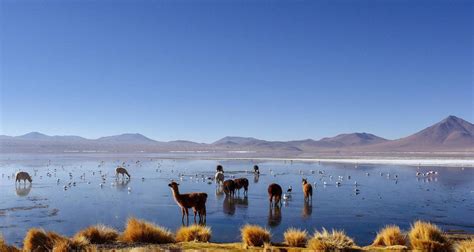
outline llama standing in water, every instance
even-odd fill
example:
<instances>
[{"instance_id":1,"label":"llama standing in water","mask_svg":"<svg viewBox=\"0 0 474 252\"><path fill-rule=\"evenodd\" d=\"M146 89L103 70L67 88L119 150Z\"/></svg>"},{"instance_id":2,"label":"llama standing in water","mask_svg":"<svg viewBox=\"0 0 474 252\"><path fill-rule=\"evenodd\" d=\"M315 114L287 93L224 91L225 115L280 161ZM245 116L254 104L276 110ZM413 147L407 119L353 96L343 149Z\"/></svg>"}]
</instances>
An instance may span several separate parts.
<instances>
[{"instance_id":1,"label":"llama standing in water","mask_svg":"<svg viewBox=\"0 0 474 252\"><path fill-rule=\"evenodd\" d=\"M173 196L177 204L181 207L182 215L182 222L184 226L184 216L186 215L187 220L187 224L189 224L189 214L188 209L193 207L194 217L194 221L196 224L196 214L199 214L199 223L205 223L206 219L206 203L208 195L205 193L198 193L180 194L178 187L179 183L173 182L167 185L172 189Z\"/></svg>"},{"instance_id":2,"label":"llama standing in water","mask_svg":"<svg viewBox=\"0 0 474 252\"><path fill-rule=\"evenodd\" d=\"M118 179L120 173L122 176L122 178L124 178L126 174L130 180L130 176L128 172L125 168L121 167L117 167L119 168L116 168L116 175Z\"/></svg>"},{"instance_id":3,"label":"llama standing in water","mask_svg":"<svg viewBox=\"0 0 474 252\"><path fill-rule=\"evenodd\" d=\"M226 195L232 197L236 196L235 195L235 182L232 180L225 180L223 184L223 189Z\"/></svg>"},{"instance_id":4,"label":"llama standing in water","mask_svg":"<svg viewBox=\"0 0 474 252\"><path fill-rule=\"evenodd\" d=\"M17 172L15 178L16 176L16 182L21 183L21 180L23 180L25 184L28 179L29 183L32 183L32 180L30 175L26 172Z\"/></svg>"},{"instance_id":5,"label":"llama standing in water","mask_svg":"<svg viewBox=\"0 0 474 252\"><path fill-rule=\"evenodd\" d=\"M218 185L222 184L224 181L224 173L219 171L220 172L216 172L215 176L215 180Z\"/></svg>"},{"instance_id":6,"label":"llama standing in water","mask_svg":"<svg viewBox=\"0 0 474 252\"><path fill-rule=\"evenodd\" d=\"M281 202L282 190L281 186L275 183L271 184L270 184L268 188L268 193L270 204L271 207L274 199L275 205L276 206L281 205Z\"/></svg>"},{"instance_id":7,"label":"llama standing in water","mask_svg":"<svg viewBox=\"0 0 474 252\"><path fill-rule=\"evenodd\" d=\"M311 184L306 181L308 180L303 178L302 180L302 184L304 195L304 201L307 202L311 201L312 203L312 199L313 189Z\"/></svg>"},{"instance_id":8,"label":"llama standing in water","mask_svg":"<svg viewBox=\"0 0 474 252\"><path fill-rule=\"evenodd\" d=\"M254 165L253 170L254 168L254 173L255 175L259 175L260 174L259 167L258 165Z\"/></svg>"},{"instance_id":9,"label":"llama standing in water","mask_svg":"<svg viewBox=\"0 0 474 252\"><path fill-rule=\"evenodd\" d=\"M238 190L239 196L240 194L240 189L243 188L244 188L244 196L247 195L248 195L248 190L249 182L247 178L239 178L234 180L235 188L236 189Z\"/></svg>"}]
</instances>

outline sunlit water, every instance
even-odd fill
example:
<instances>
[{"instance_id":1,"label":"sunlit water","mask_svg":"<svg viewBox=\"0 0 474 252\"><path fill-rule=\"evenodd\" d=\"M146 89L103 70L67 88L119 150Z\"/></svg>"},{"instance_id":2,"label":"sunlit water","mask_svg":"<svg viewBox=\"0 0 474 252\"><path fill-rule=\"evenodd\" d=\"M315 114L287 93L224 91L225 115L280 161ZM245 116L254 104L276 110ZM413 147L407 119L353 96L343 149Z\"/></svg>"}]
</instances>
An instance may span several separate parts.
<instances>
[{"instance_id":1,"label":"sunlit water","mask_svg":"<svg viewBox=\"0 0 474 252\"><path fill-rule=\"evenodd\" d=\"M462 230L474 233L474 169L435 167L414 167L390 165L359 165L278 161L258 162L262 173L258 178L251 173L253 161L180 160L160 159L140 156L133 158L121 156L114 157L34 156L2 156L0 163L0 231L8 242L20 245L27 230L33 227L40 227L67 235L72 235L79 230L93 224L101 223L123 230L127 218L132 216L144 219L175 230L181 225L181 211L174 201L168 184L171 179L179 181L181 193L197 191L205 192L209 195L207 203L207 224L213 231L212 242L228 242L240 240L239 228L248 222L265 226L271 229L274 241L282 241L282 234L289 227L299 227L312 232L323 227L343 229L361 245L367 245L374 237L376 231L387 224L397 224L403 229L408 229L411 222L420 219L432 221L446 230ZM250 184L248 198L241 196L232 202L222 194L216 193L216 185L206 177L214 177L215 167L219 163L224 166L226 179L232 176L249 178ZM267 185L276 182L286 190L290 184L293 188L292 198L284 203L281 209L270 211L267 194ZM316 183L312 205L304 204L301 186L301 177L307 177L312 184ZM21 169L33 175L33 186L16 186L12 174ZM126 161L126 166L133 178L123 184L114 179L115 168ZM437 171L439 175L417 178L416 171L425 172L431 170ZM102 188L101 174L108 176ZM355 192L355 180L359 185L359 194ZM64 188L70 182L76 182L75 186ZM185 173L181 181L179 173ZM336 187L336 181L340 181L341 185ZM324 170L324 176L318 173ZM85 179L80 178L85 172Z\"/></svg>"}]
</instances>

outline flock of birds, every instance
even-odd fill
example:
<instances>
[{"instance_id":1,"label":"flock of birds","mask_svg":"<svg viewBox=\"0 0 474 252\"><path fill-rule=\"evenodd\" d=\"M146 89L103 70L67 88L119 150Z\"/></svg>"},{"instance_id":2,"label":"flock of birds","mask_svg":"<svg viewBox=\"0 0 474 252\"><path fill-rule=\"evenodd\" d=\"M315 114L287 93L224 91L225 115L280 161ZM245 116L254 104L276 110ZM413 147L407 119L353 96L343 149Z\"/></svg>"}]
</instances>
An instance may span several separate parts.
<instances>
[{"instance_id":1,"label":"flock of birds","mask_svg":"<svg viewBox=\"0 0 474 252\"><path fill-rule=\"evenodd\" d=\"M46 177L52 178L57 176L58 171L67 172L69 180L56 178L56 184L61 185L65 191L82 183L91 184L94 178L99 178L99 187L103 188L109 180L112 187L119 185L127 184L130 179L129 173L127 179L124 174L120 180L119 174L115 173L111 176L110 170L105 161L100 161L97 165L97 169L89 169L85 173L81 164L79 167L82 172L77 179L77 175L73 174L74 168L72 170L61 165L57 165L54 169L50 159L46 165ZM342 186L344 180L348 181L352 179L351 175L347 175L343 176L339 175L331 175L322 170L317 171L312 169L306 172L300 169L298 174L303 176L318 175L313 183L315 187L320 183L324 186L335 184L336 187ZM177 174L177 180L184 181L188 177L190 181L201 182L205 182L210 185L218 178L209 176L209 174L187 174L186 169L175 169L173 165L170 170L171 174ZM113 165L116 167L123 167L132 168L131 165L135 164L136 167L141 167L143 162L139 160L126 162L116 160ZM419 171L416 172L416 178L430 178L439 174L437 171L430 170L424 173ZM398 184L399 175L395 174L380 172L380 176L385 176L389 179L394 179ZM284 200L291 198L292 186L289 186L283 196ZM163 160L157 160L155 172L162 173L162 166ZM19 182L16 174L6 174L2 173L2 178L15 179ZM355 195L360 193L359 182L355 181L353 183ZM281 175L271 168L269 168L269 174L274 177ZM33 169L34 176L43 180L43 175L37 176L40 169ZM247 170L243 171L248 175L256 172ZM133 189L129 186L126 190L130 193ZM235 178L235 174L230 174L230 178ZM366 172L366 176L370 176L370 172ZM145 182L145 176L140 179ZM358 168L357 163L354 168ZM258 175L261 173L258 170ZM175 179L169 179L172 181Z\"/></svg>"}]
</instances>

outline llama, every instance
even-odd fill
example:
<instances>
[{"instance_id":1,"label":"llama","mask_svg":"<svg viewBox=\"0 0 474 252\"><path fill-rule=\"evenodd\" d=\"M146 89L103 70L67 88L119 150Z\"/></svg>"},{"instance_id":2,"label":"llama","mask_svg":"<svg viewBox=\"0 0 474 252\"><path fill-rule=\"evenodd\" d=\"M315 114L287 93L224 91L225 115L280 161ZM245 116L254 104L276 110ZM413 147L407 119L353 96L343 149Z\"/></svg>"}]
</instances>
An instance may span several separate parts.
<instances>
[{"instance_id":1,"label":"llama","mask_svg":"<svg viewBox=\"0 0 474 252\"><path fill-rule=\"evenodd\" d=\"M248 195L248 190L249 182L247 178L237 178L239 179L234 179L235 189L237 189L240 196L240 189L243 188L244 188L244 195Z\"/></svg>"},{"instance_id":2,"label":"llama","mask_svg":"<svg viewBox=\"0 0 474 252\"><path fill-rule=\"evenodd\" d=\"M223 166L221 165L217 165L216 170L216 172L220 172L224 173Z\"/></svg>"},{"instance_id":3,"label":"llama","mask_svg":"<svg viewBox=\"0 0 474 252\"><path fill-rule=\"evenodd\" d=\"M188 209L193 207L194 217L194 221L196 224L196 214L199 214L199 223L204 223L206 218L206 206L205 206L207 199L208 195L205 193L198 193L180 194L178 187L180 185L174 181L167 185L170 187L173 193L173 196L176 202L180 206L182 213L182 222L184 226L184 220L185 214L187 219L187 224L189 224L189 214Z\"/></svg>"},{"instance_id":4,"label":"llama","mask_svg":"<svg viewBox=\"0 0 474 252\"><path fill-rule=\"evenodd\" d=\"M258 165L254 165L253 170L254 168L254 173L255 175L259 175L260 174L259 167Z\"/></svg>"},{"instance_id":5,"label":"llama","mask_svg":"<svg viewBox=\"0 0 474 252\"><path fill-rule=\"evenodd\" d=\"M275 201L275 206L283 204L281 202L282 190L281 186L275 183L273 183L268 186L268 193L270 204L271 207L274 199Z\"/></svg>"},{"instance_id":6,"label":"llama","mask_svg":"<svg viewBox=\"0 0 474 252\"><path fill-rule=\"evenodd\" d=\"M215 176L215 180L217 184L222 184L224 181L224 173L219 171L220 172L216 172Z\"/></svg>"},{"instance_id":7,"label":"llama","mask_svg":"<svg viewBox=\"0 0 474 252\"><path fill-rule=\"evenodd\" d=\"M128 172L125 168L121 167L117 167L116 170L116 175L118 179L120 173L124 179L125 175L127 175L130 180L130 176Z\"/></svg>"},{"instance_id":8,"label":"llama","mask_svg":"<svg viewBox=\"0 0 474 252\"><path fill-rule=\"evenodd\" d=\"M15 178L16 176L16 182L21 183L21 180L23 180L25 184L28 179L29 183L32 183L32 180L30 175L26 172L17 172Z\"/></svg>"},{"instance_id":9,"label":"llama","mask_svg":"<svg viewBox=\"0 0 474 252\"><path fill-rule=\"evenodd\" d=\"M312 199L313 189L311 184L306 181L308 180L303 178L302 180L302 184L304 195L304 201L306 202L311 201L312 203Z\"/></svg>"},{"instance_id":10,"label":"llama","mask_svg":"<svg viewBox=\"0 0 474 252\"><path fill-rule=\"evenodd\" d=\"M235 193L235 182L232 180L225 180L223 184L223 188L226 195L233 197L234 197Z\"/></svg>"}]
</instances>

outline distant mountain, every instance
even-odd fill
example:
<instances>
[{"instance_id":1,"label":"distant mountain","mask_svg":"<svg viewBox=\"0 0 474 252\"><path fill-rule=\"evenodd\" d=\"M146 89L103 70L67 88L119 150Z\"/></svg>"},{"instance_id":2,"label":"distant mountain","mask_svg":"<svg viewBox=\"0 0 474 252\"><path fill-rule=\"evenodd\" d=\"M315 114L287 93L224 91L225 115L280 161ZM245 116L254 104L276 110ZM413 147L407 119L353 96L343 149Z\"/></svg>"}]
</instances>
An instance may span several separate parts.
<instances>
[{"instance_id":1,"label":"distant mountain","mask_svg":"<svg viewBox=\"0 0 474 252\"><path fill-rule=\"evenodd\" d=\"M15 137L19 139L32 140L47 140L51 138L50 136L37 132L32 132L19 136Z\"/></svg>"},{"instance_id":2,"label":"distant mountain","mask_svg":"<svg viewBox=\"0 0 474 252\"><path fill-rule=\"evenodd\" d=\"M359 146L373 144L380 143L388 141L388 140L369 133L351 133L349 134L341 134L334 137L321 139L320 142L332 143L332 144L340 147L353 146Z\"/></svg>"},{"instance_id":3,"label":"distant mountain","mask_svg":"<svg viewBox=\"0 0 474 252\"><path fill-rule=\"evenodd\" d=\"M217 141L212 143L212 145L222 146L225 145L235 146L240 145L240 146L245 145L252 145L263 142L265 141L257 139L256 138L248 137L241 137L231 136L227 136Z\"/></svg>"},{"instance_id":4,"label":"distant mountain","mask_svg":"<svg viewBox=\"0 0 474 252\"><path fill-rule=\"evenodd\" d=\"M460 150L473 149L474 145L474 125L462 119L455 116L449 116L440 122L433 125L412 135L399 139L372 146L375 149L389 151L421 151L444 150Z\"/></svg>"},{"instance_id":5,"label":"distant mountain","mask_svg":"<svg viewBox=\"0 0 474 252\"><path fill-rule=\"evenodd\" d=\"M88 139L77 136L50 136L37 132L32 132L16 137L0 135L0 152L7 153L58 152L115 152L119 153L128 152L170 152L175 151L217 153L251 153L255 156L267 156L276 157L287 156L296 157L300 156L311 157L328 155L332 156L351 155L370 155L380 153L391 155L391 153L443 152L448 153L454 152L474 154L474 125L460 118L453 116L449 116L443 120L415 134L396 140L390 140L368 133L354 133L342 134L332 137L328 137L317 140L309 139L290 141L268 141L250 137L228 136L210 144L181 140L165 142L159 142L137 133L129 133L92 139Z\"/></svg>"},{"instance_id":6,"label":"distant mountain","mask_svg":"<svg viewBox=\"0 0 474 252\"><path fill-rule=\"evenodd\" d=\"M125 143L129 144L144 143L148 144L153 143L158 143L158 142L147 137L143 135L137 133L131 134L133 133L127 133L125 134L117 135L98 138L96 141L98 142L107 143Z\"/></svg>"}]
</instances>

